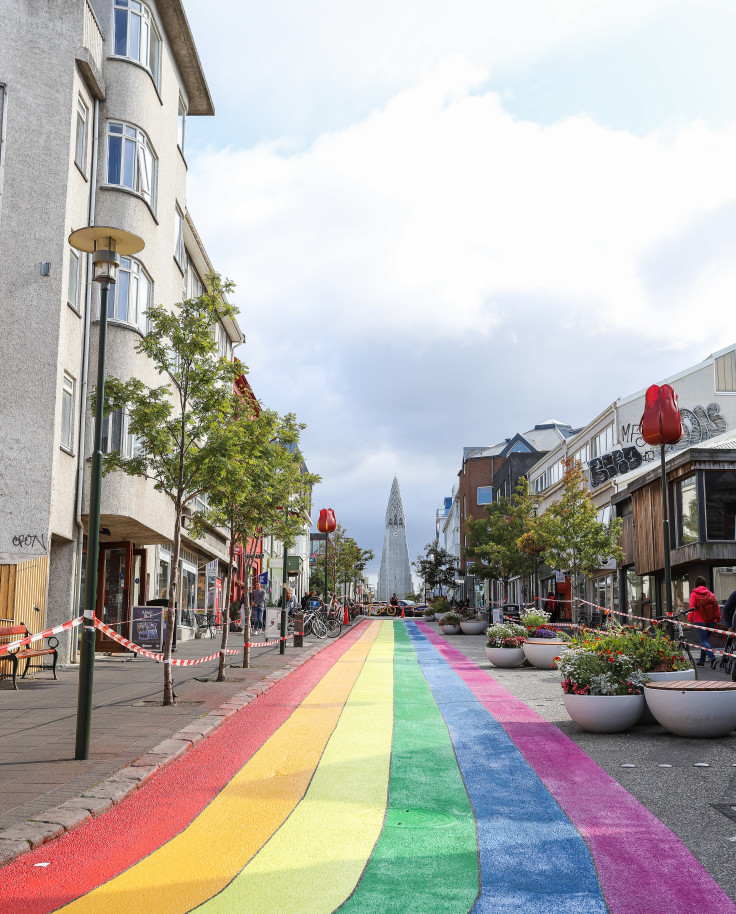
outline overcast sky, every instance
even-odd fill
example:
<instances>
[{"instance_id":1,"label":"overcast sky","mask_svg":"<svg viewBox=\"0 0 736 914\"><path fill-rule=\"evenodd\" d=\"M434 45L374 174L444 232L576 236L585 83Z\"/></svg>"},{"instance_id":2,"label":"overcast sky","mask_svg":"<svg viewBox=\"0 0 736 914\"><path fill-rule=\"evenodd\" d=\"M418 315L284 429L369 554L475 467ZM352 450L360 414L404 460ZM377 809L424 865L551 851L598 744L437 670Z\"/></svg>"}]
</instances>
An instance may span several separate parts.
<instances>
[{"instance_id":1,"label":"overcast sky","mask_svg":"<svg viewBox=\"0 0 736 914\"><path fill-rule=\"evenodd\" d=\"M251 385L264 404L308 423L302 446L309 468L324 478L315 491L314 508L331 507L351 535L380 559L385 511L394 473L400 479L412 560L434 534L434 516L460 470L462 447L496 443L551 416L581 426L596 416L607 404L699 361L736 338L736 54L736 4L728 0L336 0L184 0L215 105L215 118L191 118L187 124L188 206L216 268L234 281L246 343L237 354L249 366Z\"/></svg>"}]
</instances>

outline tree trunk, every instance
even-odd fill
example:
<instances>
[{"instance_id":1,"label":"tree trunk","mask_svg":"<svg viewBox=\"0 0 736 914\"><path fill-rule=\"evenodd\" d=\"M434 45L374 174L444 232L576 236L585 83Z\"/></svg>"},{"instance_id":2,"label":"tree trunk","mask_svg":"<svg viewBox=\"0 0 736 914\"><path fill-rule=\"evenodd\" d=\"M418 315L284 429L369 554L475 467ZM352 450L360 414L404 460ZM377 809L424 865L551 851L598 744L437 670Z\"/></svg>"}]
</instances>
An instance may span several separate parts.
<instances>
[{"instance_id":1,"label":"tree trunk","mask_svg":"<svg viewBox=\"0 0 736 914\"><path fill-rule=\"evenodd\" d=\"M176 620L176 608L178 585L178 567L180 554L182 502L181 497L177 497L175 504L175 522L172 552L172 561L167 610L166 612L167 624L166 636L164 648L164 689L163 706L169 706L175 702L171 659Z\"/></svg>"},{"instance_id":2,"label":"tree trunk","mask_svg":"<svg viewBox=\"0 0 736 914\"><path fill-rule=\"evenodd\" d=\"M235 544L235 537L233 525L231 522L230 535L230 540L229 563L227 592L228 598L226 601L227 607L227 619L222 626L221 649L217 674L216 681L219 682L225 681L226 653L230 620L230 597L232 589L232 574Z\"/></svg>"}]
</instances>

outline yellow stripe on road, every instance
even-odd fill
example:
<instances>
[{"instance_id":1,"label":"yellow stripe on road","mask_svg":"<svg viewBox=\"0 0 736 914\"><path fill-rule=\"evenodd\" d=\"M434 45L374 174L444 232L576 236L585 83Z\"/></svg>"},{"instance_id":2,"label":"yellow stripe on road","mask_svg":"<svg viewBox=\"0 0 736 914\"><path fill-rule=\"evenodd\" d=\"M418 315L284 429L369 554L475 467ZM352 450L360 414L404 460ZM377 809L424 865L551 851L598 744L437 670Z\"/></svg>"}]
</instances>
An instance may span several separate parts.
<instances>
[{"instance_id":1,"label":"yellow stripe on road","mask_svg":"<svg viewBox=\"0 0 736 914\"><path fill-rule=\"evenodd\" d=\"M63 908L74 914L98 914L102 911L118 914L139 914L142 905L156 914L184 914L213 896L229 883L287 818L303 796L380 630L380 623L371 623L364 634L335 664L287 720L184 831L124 873Z\"/></svg>"},{"instance_id":2,"label":"yellow stripe on road","mask_svg":"<svg viewBox=\"0 0 736 914\"><path fill-rule=\"evenodd\" d=\"M381 630L326 748L307 793L288 820L228 888L198 909L197 914L231 914L235 912L271 912L281 914L328 914L338 908L354 890L381 832L387 802L393 725L393 623L380 623Z\"/></svg>"}]
</instances>

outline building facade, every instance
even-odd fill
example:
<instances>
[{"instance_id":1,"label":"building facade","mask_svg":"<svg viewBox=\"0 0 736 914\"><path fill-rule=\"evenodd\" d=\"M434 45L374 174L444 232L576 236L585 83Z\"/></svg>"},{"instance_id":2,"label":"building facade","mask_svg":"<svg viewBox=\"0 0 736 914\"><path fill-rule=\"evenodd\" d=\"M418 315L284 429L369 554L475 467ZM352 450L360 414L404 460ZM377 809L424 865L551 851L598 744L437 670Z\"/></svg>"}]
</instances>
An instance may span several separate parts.
<instances>
[{"instance_id":1,"label":"building facade","mask_svg":"<svg viewBox=\"0 0 736 914\"><path fill-rule=\"evenodd\" d=\"M406 532L406 521L399 487L398 479L394 476L385 517L385 531L377 590L378 601L387 601L395 594L398 599L404 599L408 593L413 592L413 587Z\"/></svg>"},{"instance_id":2,"label":"building facade","mask_svg":"<svg viewBox=\"0 0 736 914\"><path fill-rule=\"evenodd\" d=\"M10 0L4 6L0 45L0 318L4 330L0 365L3 429L0 445L0 559L6 577L34 568L38 605L32 609L31 630L67 620L78 614L87 562L98 561L98 616L123 632L133 605L164 597L172 571L170 542L174 527L173 504L148 481L113 473L102 484L100 556L85 555L93 424L88 405L97 357L99 291L91 279L90 259L67 244L71 231L90 225L108 225L138 234L146 245L137 257L123 257L108 308L107 373L125 380L135 376L152 386L161 383L149 361L134 350L146 329L146 309L151 302L170 306L199 293L212 266L186 207L186 124L188 117L213 115L214 109L181 1L131 3L126 0L71 0L62 4L41 5L33 0ZM200 540L189 539L185 525L179 580L178 619L181 635L194 634L193 613L220 602L229 559L226 532L212 529ZM104 423L103 450L131 453L135 446L124 414L114 414ZM212 328L221 354L228 358L243 338L235 321L226 319ZM28 607L5 605L0 615L26 619ZM74 659L74 639L61 644L62 660ZM101 638L97 649L116 650Z\"/></svg>"}]
</instances>

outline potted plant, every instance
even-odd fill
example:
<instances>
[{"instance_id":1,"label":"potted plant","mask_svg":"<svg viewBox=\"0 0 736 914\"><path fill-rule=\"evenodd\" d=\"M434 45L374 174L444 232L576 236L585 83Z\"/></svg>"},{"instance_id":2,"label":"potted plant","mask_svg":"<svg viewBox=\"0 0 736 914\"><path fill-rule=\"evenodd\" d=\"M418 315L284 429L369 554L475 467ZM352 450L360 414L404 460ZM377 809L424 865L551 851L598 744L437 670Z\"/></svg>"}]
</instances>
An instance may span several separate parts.
<instances>
[{"instance_id":1,"label":"potted plant","mask_svg":"<svg viewBox=\"0 0 736 914\"><path fill-rule=\"evenodd\" d=\"M487 627L487 622L485 618L474 610L469 608L465 608L460 611L461 620L460 625L461 631L465 634L471 635L482 634Z\"/></svg>"},{"instance_id":2,"label":"potted plant","mask_svg":"<svg viewBox=\"0 0 736 914\"><path fill-rule=\"evenodd\" d=\"M448 612L439 618L438 622L440 627L444 634L458 634L460 631L461 616L457 613L453 612Z\"/></svg>"},{"instance_id":3,"label":"potted plant","mask_svg":"<svg viewBox=\"0 0 736 914\"><path fill-rule=\"evenodd\" d=\"M511 668L520 666L524 661L523 643L526 636L526 632L523 626L513 623L499 623L488 628L485 652L487 657L494 666L502 668Z\"/></svg>"},{"instance_id":4,"label":"potted plant","mask_svg":"<svg viewBox=\"0 0 736 914\"><path fill-rule=\"evenodd\" d=\"M630 656L607 649L602 650L579 647L567 651L557 660L562 679L563 700L567 713L583 729L590 732L613 733L628 729L637 722L644 708L643 688L648 681L648 675L638 668Z\"/></svg>"},{"instance_id":5,"label":"potted plant","mask_svg":"<svg viewBox=\"0 0 736 914\"><path fill-rule=\"evenodd\" d=\"M426 621L434 621L436 617L434 607L431 605L425 608L423 612L423 616Z\"/></svg>"},{"instance_id":6,"label":"potted plant","mask_svg":"<svg viewBox=\"0 0 736 914\"><path fill-rule=\"evenodd\" d=\"M526 659L536 668L551 669L555 667L556 658L567 649L567 637L560 634L553 628L548 626L550 614L542 610L536 609L529 609L521 614L521 623L526 633L523 648Z\"/></svg>"}]
</instances>

